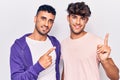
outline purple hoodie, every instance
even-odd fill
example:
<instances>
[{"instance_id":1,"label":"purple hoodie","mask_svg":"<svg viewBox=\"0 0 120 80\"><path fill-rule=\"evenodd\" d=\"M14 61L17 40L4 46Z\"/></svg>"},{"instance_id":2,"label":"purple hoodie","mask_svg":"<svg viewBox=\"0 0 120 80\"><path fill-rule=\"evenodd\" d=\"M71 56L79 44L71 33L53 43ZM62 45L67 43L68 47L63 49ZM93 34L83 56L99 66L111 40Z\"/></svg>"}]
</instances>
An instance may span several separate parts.
<instances>
[{"instance_id":1,"label":"purple hoodie","mask_svg":"<svg viewBox=\"0 0 120 80\"><path fill-rule=\"evenodd\" d=\"M44 68L38 63L40 62L35 62L37 63L33 65L33 63L31 53L29 48L26 42L25 38L31 34L27 34L25 35L19 39L17 39L11 47L10 58L10 64L11 76L11 80L37 80L37 78L40 72L44 70ZM55 66L56 74L56 80L60 80L59 64L61 52L60 49L60 44L58 40L54 37L52 36L48 36L51 41L52 45L55 46L56 46L56 68Z\"/></svg>"}]
</instances>

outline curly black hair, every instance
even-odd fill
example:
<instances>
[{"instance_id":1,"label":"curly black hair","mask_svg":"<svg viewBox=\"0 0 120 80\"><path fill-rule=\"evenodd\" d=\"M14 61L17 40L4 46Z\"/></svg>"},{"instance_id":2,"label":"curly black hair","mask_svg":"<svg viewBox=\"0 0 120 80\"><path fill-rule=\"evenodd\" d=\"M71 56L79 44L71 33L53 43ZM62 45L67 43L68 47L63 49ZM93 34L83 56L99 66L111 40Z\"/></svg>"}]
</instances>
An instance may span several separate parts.
<instances>
[{"instance_id":1,"label":"curly black hair","mask_svg":"<svg viewBox=\"0 0 120 80\"><path fill-rule=\"evenodd\" d=\"M90 17L91 13L89 6L84 3L86 2L77 2L75 3L70 3L68 6L67 11L69 15L72 14L79 15L83 17Z\"/></svg>"}]
</instances>

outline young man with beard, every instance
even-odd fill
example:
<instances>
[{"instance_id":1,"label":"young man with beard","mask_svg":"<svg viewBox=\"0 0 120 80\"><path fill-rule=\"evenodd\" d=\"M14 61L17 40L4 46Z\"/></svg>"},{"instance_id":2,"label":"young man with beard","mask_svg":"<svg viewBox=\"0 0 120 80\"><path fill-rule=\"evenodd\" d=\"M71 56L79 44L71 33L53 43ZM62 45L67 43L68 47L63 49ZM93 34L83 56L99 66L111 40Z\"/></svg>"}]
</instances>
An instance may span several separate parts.
<instances>
[{"instance_id":1,"label":"young man with beard","mask_svg":"<svg viewBox=\"0 0 120 80\"><path fill-rule=\"evenodd\" d=\"M60 45L58 41L55 37L51 36L48 35L48 33L51 29L53 25L56 13L55 9L52 6L48 5L43 5L38 8L37 13L34 19L35 25L35 27L33 33L27 34L26 34L20 38L16 40L12 46L11 45L10 60L11 78L11 80L60 80L59 66L60 52Z\"/></svg>"},{"instance_id":2,"label":"young man with beard","mask_svg":"<svg viewBox=\"0 0 120 80\"><path fill-rule=\"evenodd\" d=\"M119 78L119 71L118 69L111 58L109 58L110 52L111 50L109 46L108 45L108 34L106 34L104 41L99 37L89 32L86 32L84 29L88 21L91 14L90 8L83 2L75 2L77 3L73 3L69 4L68 8L67 9L68 14L67 19L69 23L71 33L69 37L63 41L61 45L61 49L62 57L64 62L64 66L63 79L66 80L100 80L98 65L99 67L99 63L101 63L107 75L110 79L111 80L118 80Z\"/></svg>"}]
</instances>

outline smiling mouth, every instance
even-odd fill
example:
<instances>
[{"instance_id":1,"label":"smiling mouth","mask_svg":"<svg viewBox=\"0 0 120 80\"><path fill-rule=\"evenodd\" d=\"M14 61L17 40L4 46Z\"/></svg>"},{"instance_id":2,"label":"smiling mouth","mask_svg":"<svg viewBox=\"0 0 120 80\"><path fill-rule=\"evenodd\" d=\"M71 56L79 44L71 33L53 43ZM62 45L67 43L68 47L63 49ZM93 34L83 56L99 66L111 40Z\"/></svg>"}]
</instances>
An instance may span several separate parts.
<instances>
[{"instance_id":1,"label":"smiling mouth","mask_svg":"<svg viewBox=\"0 0 120 80\"><path fill-rule=\"evenodd\" d=\"M80 26L75 26L75 28L80 28Z\"/></svg>"},{"instance_id":2,"label":"smiling mouth","mask_svg":"<svg viewBox=\"0 0 120 80\"><path fill-rule=\"evenodd\" d=\"M73 26L77 29L83 28L80 26Z\"/></svg>"}]
</instances>

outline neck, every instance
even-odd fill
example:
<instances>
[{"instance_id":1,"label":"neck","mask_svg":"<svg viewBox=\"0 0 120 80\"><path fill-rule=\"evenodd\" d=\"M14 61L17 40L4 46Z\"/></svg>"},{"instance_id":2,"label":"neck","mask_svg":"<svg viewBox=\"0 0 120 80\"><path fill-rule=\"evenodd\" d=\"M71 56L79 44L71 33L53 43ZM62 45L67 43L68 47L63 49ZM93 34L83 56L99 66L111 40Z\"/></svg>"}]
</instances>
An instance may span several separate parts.
<instances>
[{"instance_id":1,"label":"neck","mask_svg":"<svg viewBox=\"0 0 120 80\"><path fill-rule=\"evenodd\" d=\"M81 32L80 34L71 33L70 37L72 38L70 39L77 39L82 37L88 32L83 31L85 32Z\"/></svg>"},{"instance_id":2,"label":"neck","mask_svg":"<svg viewBox=\"0 0 120 80\"><path fill-rule=\"evenodd\" d=\"M45 36L35 33L33 33L29 36L28 37L34 40L43 41L45 41L47 39L47 35L43 35Z\"/></svg>"}]
</instances>

